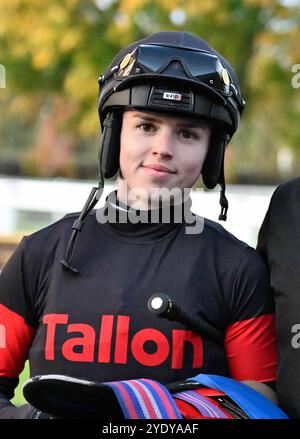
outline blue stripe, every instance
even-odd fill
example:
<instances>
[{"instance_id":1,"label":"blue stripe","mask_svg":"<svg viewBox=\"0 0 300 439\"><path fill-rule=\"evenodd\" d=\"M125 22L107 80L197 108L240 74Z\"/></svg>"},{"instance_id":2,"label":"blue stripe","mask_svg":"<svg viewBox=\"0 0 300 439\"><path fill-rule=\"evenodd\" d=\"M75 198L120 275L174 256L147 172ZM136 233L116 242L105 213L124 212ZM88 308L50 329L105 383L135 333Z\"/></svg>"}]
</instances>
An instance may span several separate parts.
<instances>
[{"instance_id":1,"label":"blue stripe","mask_svg":"<svg viewBox=\"0 0 300 439\"><path fill-rule=\"evenodd\" d=\"M136 410L138 418L141 419L146 419L141 406L134 392L131 388L126 382L127 381L119 381L118 384L122 386L123 390L127 393L133 404ZM104 383L108 385L113 389L116 396L120 404L123 411L123 413L126 419L132 419L132 418L128 410L128 408L126 402L123 397L123 396L118 388L113 381L109 383Z\"/></svg>"},{"instance_id":2,"label":"blue stripe","mask_svg":"<svg viewBox=\"0 0 300 439\"><path fill-rule=\"evenodd\" d=\"M208 411L207 408L202 406L203 405L198 406L198 404L194 402L190 401L190 399L185 396L183 392L182 393L174 394L174 398L175 397L182 400L187 402L195 407L202 416L207 416L211 417L211 415Z\"/></svg>"},{"instance_id":3,"label":"blue stripe","mask_svg":"<svg viewBox=\"0 0 300 439\"><path fill-rule=\"evenodd\" d=\"M149 403L150 403L157 417L157 419L164 419L163 414L163 412L160 407L159 402L160 402L159 398L158 398L154 388L152 388L152 382L150 383L146 383L148 382L144 379L139 379L141 380L136 380L140 382L140 384L147 395L149 399Z\"/></svg>"},{"instance_id":4,"label":"blue stripe","mask_svg":"<svg viewBox=\"0 0 300 439\"><path fill-rule=\"evenodd\" d=\"M159 409L163 416L163 419L171 419L170 413L168 412L168 408L166 408L159 395L154 387L152 387L151 381L146 382L143 380L141 380L147 387L153 396ZM172 396L166 388L158 382L156 381L156 385L160 387L161 391L164 393L167 398L170 405L173 409L176 415L177 419L182 419L182 416L177 407Z\"/></svg>"},{"instance_id":5,"label":"blue stripe","mask_svg":"<svg viewBox=\"0 0 300 439\"><path fill-rule=\"evenodd\" d=\"M227 417L226 414L214 404L213 403L210 399L202 395L197 393L198 392L191 391L188 393L193 393L193 396L199 399L199 400L204 401L209 405L216 414L223 418L224 418L225 415L227 419Z\"/></svg>"},{"instance_id":6,"label":"blue stripe","mask_svg":"<svg viewBox=\"0 0 300 439\"><path fill-rule=\"evenodd\" d=\"M144 402L144 398L137 389L130 386L130 383L138 383L147 389L148 395L150 394L153 400L153 404L150 398L149 405L150 403L155 412L161 411L162 419L171 419L171 406L177 419L182 419L182 415L178 409L172 396L168 390L161 384L155 381L155 384L159 387L166 397L168 402L165 404L161 399L157 391L153 386L150 380L141 379L139 380L120 381L116 383L122 387L123 391L127 394L133 405L137 413L138 419L148 419L144 412L148 412L146 405ZM120 390L114 382L108 382L107 384L112 388L119 403L126 419L132 419L126 402ZM139 401L138 395L140 399Z\"/></svg>"},{"instance_id":7,"label":"blue stripe","mask_svg":"<svg viewBox=\"0 0 300 439\"><path fill-rule=\"evenodd\" d=\"M190 394L192 393L188 391L186 392L182 392L174 394L174 396L187 402L193 406L199 411L201 415L211 417L211 418L216 417L218 415L214 409L214 407L211 407L211 402L209 401L205 398L202 400L201 399L196 397L196 401L192 400L191 398L196 396L194 394ZM195 394L196 392L191 391Z\"/></svg>"},{"instance_id":8,"label":"blue stripe","mask_svg":"<svg viewBox=\"0 0 300 439\"><path fill-rule=\"evenodd\" d=\"M120 405L124 415L125 419L131 419L131 417L127 407L127 405L118 387L114 385L114 382L108 383L109 382L105 383L105 384L111 387ZM125 387L123 386L122 386L123 388ZM125 390L127 393L126 389Z\"/></svg>"},{"instance_id":9,"label":"blue stripe","mask_svg":"<svg viewBox=\"0 0 300 439\"><path fill-rule=\"evenodd\" d=\"M189 379L191 379L210 388L222 391L230 397L251 419L288 419L287 415L282 410L261 394L248 386L231 378L215 375L211 375L200 374Z\"/></svg>"},{"instance_id":10,"label":"blue stripe","mask_svg":"<svg viewBox=\"0 0 300 439\"><path fill-rule=\"evenodd\" d=\"M222 411L219 407L214 404L213 403L209 398L202 395L192 390L186 392L196 399L207 404L215 414L219 417L224 418L228 418L226 412Z\"/></svg>"},{"instance_id":11,"label":"blue stripe","mask_svg":"<svg viewBox=\"0 0 300 439\"><path fill-rule=\"evenodd\" d=\"M143 409L138 399L134 390L128 385L127 381L123 381L121 382L127 389L127 391L137 412L139 420L140 419L147 419L147 418L144 413Z\"/></svg>"},{"instance_id":12,"label":"blue stripe","mask_svg":"<svg viewBox=\"0 0 300 439\"><path fill-rule=\"evenodd\" d=\"M141 407L142 419L149 419L150 415L146 402L148 398L143 396L138 388L136 388L136 386L137 382L140 386L139 380L129 380L127 381L126 382L129 387L130 387L136 398L140 407Z\"/></svg>"}]
</instances>

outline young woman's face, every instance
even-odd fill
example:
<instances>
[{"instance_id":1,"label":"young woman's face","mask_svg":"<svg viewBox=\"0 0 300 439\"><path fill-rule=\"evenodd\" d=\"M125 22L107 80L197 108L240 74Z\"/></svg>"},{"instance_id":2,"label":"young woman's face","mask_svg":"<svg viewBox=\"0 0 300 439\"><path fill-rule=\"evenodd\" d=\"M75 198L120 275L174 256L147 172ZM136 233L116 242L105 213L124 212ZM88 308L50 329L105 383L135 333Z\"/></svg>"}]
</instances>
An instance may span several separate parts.
<instances>
[{"instance_id":1,"label":"young woman's face","mask_svg":"<svg viewBox=\"0 0 300 439\"><path fill-rule=\"evenodd\" d=\"M147 199L142 200L147 204L151 197L151 190L164 188L168 190L177 188L182 191L186 188L191 188L199 177L208 149L211 131L210 127L205 122L193 118L167 115L160 113L147 113L136 111L128 111L124 113L121 134L120 165L122 176L118 184L118 196L120 200L124 200L124 191L141 190L141 194L147 194Z\"/></svg>"}]
</instances>

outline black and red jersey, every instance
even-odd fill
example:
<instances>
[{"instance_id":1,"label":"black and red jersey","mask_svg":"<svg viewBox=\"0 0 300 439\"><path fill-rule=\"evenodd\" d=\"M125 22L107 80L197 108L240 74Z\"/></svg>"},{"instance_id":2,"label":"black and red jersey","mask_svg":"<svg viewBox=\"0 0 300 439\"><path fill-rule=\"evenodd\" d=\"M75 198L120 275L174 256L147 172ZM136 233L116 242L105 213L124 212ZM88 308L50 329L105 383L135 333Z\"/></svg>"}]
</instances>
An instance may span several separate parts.
<instances>
[{"instance_id":1,"label":"black and red jersey","mask_svg":"<svg viewBox=\"0 0 300 439\"><path fill-rule=\"evenodd\" d=\"M270 270L271 284L276 305L276 327L277 331L279 359L277 389L279 402L286 411L290 417L300 419L300 326L300 230L299 226L300 218L300 178L298 177L279 186L272 196L271 201L259 234L258 245L258 250L262 255Z\"/></svg>"},{"instance_id":2,"label":"black and red jersey","mask_svg":"<svg viewBox=\"0 0 300 439\"><path fill-rule=\"evenodd\" d=\"M99 224L95 210L86 219L83 230L79 233L72 262L80 271L78 275L61 269L60 261L65 255L71 229L76 216L71 214L42 230L24 238L2 272L0 278L0 392L11 398L13 388L27 358L29 358L31 376L52 373L69 375L94 381L109 381L144 377L158 380L164 383L191 377L201 372L229 376L239 380L273 381L275 377L276 358L273 307L266 269L257 252L237 239L218 224L205 219L203 231L197 234L186 234L185 223L153 224L113 224L108 222ZM182 309L199 321L203 321L222 335L223 339L219 343L176 322L172 322L149 313L147 306L148 298L155 293L167 293Z\"/></svg>"}]
</instances>

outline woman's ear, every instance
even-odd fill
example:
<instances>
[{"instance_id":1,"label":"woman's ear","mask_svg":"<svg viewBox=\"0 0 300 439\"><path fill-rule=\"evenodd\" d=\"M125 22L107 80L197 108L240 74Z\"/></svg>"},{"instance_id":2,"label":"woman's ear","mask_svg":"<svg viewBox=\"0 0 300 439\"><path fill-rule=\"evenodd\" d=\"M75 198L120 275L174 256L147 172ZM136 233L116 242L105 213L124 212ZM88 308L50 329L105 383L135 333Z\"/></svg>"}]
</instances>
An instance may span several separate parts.
<instances>
[{"instance_id":1,"label":"woman's ear","mask_svg":"<svg viewBox=\"0 0 300 439\"><path fill-rule=\"evenodd\" d=\"M117 181L120 179L122 179L123 181L124 178L122 174L121 168L119 166Z\"/></svg>"},{"instance_id":2,"label":"woman's ear","mask_svg":"<svg viewBox=\"0 0 300 439\"><path fill-rule=\"evenodd\" d=\"M223 171L224 161L224 157L225 151L229 138L228 134L220 130L216 127L212 126L211 130L209 147L202 169L202 178L205 186L209 189L213 189L219 182Z\"/></svg>"},{"instance_id":3,"label":"woman's ear","mask_svg":"<svg viewBox=\"0 0 300 439\"><path fill-rule=\"evenodd\" d=\"M100 149L100 165L104 178L110 178L114 177L117 172L119 168L120 144L120 139L122 124L122 112L115 112L113 113L108 113L105 120L103 124L104 128L103 129L102 139Z\"/></svg>"}]
</instances>

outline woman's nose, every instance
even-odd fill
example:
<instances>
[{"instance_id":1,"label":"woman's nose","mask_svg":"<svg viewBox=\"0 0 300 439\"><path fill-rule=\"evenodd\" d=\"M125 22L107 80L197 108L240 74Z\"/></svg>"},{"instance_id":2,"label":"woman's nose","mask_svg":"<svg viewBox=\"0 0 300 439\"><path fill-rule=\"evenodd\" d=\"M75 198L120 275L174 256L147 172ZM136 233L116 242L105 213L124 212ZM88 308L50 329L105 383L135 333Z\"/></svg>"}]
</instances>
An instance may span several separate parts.
<instances>
[{"instance_id":1,"label":"woman's nose","mask_svg":"<svg viewBox=\"0 0 300 439\"><path fill-rule=\"evenodd\" d=\"M173 144L172 133L168 130L163 130L153 139L152 154L156 156L160 156L166 158L172 158L173 156Z\"/></svg>"}]
</instances>

